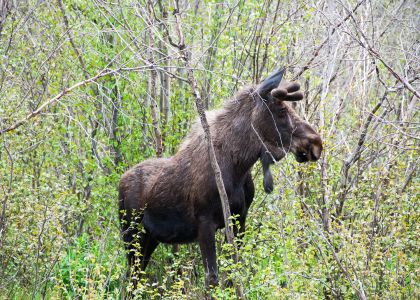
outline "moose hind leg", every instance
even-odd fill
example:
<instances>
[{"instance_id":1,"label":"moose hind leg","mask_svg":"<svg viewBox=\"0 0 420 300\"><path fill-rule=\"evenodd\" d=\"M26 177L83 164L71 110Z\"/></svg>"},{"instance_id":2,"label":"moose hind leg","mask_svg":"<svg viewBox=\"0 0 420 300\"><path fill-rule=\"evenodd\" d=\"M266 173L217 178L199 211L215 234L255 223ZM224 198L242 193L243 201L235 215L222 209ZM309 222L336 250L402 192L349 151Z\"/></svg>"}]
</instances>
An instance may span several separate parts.
<instances>
[{"instance_id":1,"label":"moose hind leg","mask_svg":"<svg viewBox=\"0 0 420 300\"><path fill-rule=\"evenodd\" d=\"M135 242L135 236L139 234L138 233L137 230L131 229L127 229L122 233L123 237L123 240L126 251L126 255L128 263L129 268L131 269L131 268L135 263L135 252L137 251L134 246Z\"/></svg>"},{"instance_id":2,"label":"moose hind leg","mask_svg":"<svg viewBox=\"0 0 420 300\"><path fill-rule=\"evenodd\" d=\"M142 262L141 260L142 246L144 237L144 233L141 232L137 229L132 228L126 231L124 236L124 241L127 253L126 256L127 256L128 264L127 277L133 285L134 290L136 289L138 281L139 281L141 273L141 266Z\"/></svg>"},{"instance_id":3,"label":"moose hind leg","mask_svg":"<svg viewBox=\"0 0 420 300\"><path fill-rule=\"evenodd\" d=\"M131 270L135 263L135 254L137 250L135 247L139 235L139 231L136 224L131 222L132 218L132 213L130 212L120 210L121 233L122 237L125 249L126 249L126 254L128 265L127 278L130 278Z\"/></svg>"},{"instance_id":4,"label":"moose hind leg","mask_svg":"<svg viewBox=\"0 0 420 300\"><path fill-rule=\"evenodd\" d=\"M134 292L137 288L138 282L139 282L143 272L147 266L148 263L153 252L156 248L159 242L152 237L151 237L149 233L136 229L132 229L130 237L132 237L130 242L126 244L127 250L127 256L129 264L129 268L127 273L130 282L132 283Z\"/></svg>"},{"instance_id":5,"label":"moose hind leg","mask_svg":"<svg viewBox=\"0 0 420 300\"><path fill-rule=\"evenodd\" d=\"M126 249L126 254L128 263L127 276L128 281L133 285L134 290L136 289L141 273L141 260L142 246L145 235L143 230L140 225L143 217L143 214L133 209L133 210L127 209L123 211L121 208L120 213L121 226L123 242Z\"/></svg>"},{"instance_id":6,"label":"moose hind leg","mask_svg":"<svg viewBox=\"0 0 420 300\"><path fill-rule=\"evenodd\" d=\"M158 245L160 243L155 239L148 233L146 232L143 237L141 247L141 255L142 253L141 260L141 269L143 272L146 268L150 260L152 254Z\"/></svg>"}]
</instances>

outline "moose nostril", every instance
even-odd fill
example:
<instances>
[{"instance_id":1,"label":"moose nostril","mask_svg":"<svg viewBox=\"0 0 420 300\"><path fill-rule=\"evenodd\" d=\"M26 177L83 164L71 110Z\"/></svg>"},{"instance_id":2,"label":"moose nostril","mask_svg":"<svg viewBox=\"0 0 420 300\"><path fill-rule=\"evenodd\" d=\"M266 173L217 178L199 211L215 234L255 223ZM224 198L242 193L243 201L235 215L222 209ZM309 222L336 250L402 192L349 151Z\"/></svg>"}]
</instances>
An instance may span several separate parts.
<instances>
[{"instance_id":1,"label":"moose nostril","mask_svg":"<svg viewBox=\"0 0 420 300\"><path fill-rule=\"evenodd\" d=\"M312 161L316 161L318 159L313 150L312 148L310 151L310 157Z\"/></svg>"},{"instance_id":2,"label":"moose nostril","mask_svg":"<svg viewBox=\"0 0 420 300\"><path fill-rule=\"evenodd\" d=\"M313 146L312 148L311 146L310 153L311 159L314 161L318 160L320 158L322 150L321 149L321 148L317 146Z\"/></svg>"}]
</instances>

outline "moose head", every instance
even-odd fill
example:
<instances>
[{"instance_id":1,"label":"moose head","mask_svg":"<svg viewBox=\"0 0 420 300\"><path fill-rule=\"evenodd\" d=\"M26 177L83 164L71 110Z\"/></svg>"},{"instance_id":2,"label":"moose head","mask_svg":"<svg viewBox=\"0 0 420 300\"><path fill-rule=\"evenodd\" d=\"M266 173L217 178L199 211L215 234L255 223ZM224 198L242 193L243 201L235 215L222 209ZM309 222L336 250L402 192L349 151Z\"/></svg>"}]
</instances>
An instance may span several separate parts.
<instances>
[{"instance_id":1,"label":"moose head","mask_svg":"<svg viewBox=\"0 0 420 300\"><path fill-rule=\"evenodd\" d=\"M284 69L275 72L257 86L253 95L256 101L260 103L254 110L252 123L255 129L258 133L263 144L260 157L263 166L264 176L264 189L269 194L273 189L273 183L272 176L269 169L270 164L283 158L287 153L292 152L299 163L319 160L322 150L322 141L320 136L310 124L297 115L288 102L298 101L303 99L303 94L300 90L300 85L295 82L282 82L282 78L284 73Z\"/></svg>"}]
</instances>

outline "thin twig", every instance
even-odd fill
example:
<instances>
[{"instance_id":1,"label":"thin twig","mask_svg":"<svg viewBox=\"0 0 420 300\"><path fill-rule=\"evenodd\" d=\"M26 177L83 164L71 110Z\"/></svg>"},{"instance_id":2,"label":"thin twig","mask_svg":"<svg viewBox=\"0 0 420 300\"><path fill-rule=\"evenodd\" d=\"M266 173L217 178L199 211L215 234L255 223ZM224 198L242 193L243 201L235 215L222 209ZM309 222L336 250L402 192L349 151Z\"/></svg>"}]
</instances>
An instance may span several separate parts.
<instances>
[{"instance_id":1,"label":"thin twig","mask_svg":"<svg viewBox=\"0 0 420 300\"><path fill-rule=\"evenodd\" d=\"M63 89L61 92L54 97L50 99L43 104L37 109L28 114L27 116L13 124L8 127L4 128L0 130L0 135L4 134L4 133L12 131L21 126L29 120L38 115L42 112L48 107L52 104L56 102L77 88L85 86L96 81L101 78L109 75L116 74L122 71L137 71L147 69L153 67L150 65L145 65L147 66L142 66L130 68L119 68L111 70L108 69L104 69L94 76L83 81L81 81L68 88Z\"/></svg>"}]
</instances>

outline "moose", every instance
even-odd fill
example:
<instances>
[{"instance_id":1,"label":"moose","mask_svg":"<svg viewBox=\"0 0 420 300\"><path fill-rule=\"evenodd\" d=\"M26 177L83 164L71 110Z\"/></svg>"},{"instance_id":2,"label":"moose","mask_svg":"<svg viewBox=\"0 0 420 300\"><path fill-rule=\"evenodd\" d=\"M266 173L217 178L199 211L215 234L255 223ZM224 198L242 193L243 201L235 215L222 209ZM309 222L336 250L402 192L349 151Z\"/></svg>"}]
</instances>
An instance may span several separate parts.
<instances>
[{"instance_id":1,"label":"moose","mask_svg":"<svg viewBox=\"0 0 420 300\"><path fill-rule=\"evenodd\" d=\"M173 157L148 159L134 166L122 175L119 186L119 214L123 240L126 246L128 261L132 274L138 274L146 268L153 252L160 243L178 244L198 241L205 272L205 283L207 287L219 284L215 242L215 232L225 226L223 216L222 207L212 167L208 158L206 141L201 126L196 122L176 153ZM269 194L273 189L273 181L269 166L291 152L299 163L319 160L322 150L322 141L320 136L311 125L298 116L288 102L304 99L299 84L295 82L281 82L285 70L278 70L269 76L259 84L241 90L219 110L212 111L207 113L212 140L227 194L232 215L238 215L239 227L234 228L234 235L244 233L246 216L254 197L254 185L251 175L251 168L260 159L262 164L264 175L264 190Z\"/></svg>"}]
</instances>

